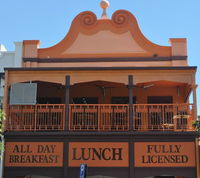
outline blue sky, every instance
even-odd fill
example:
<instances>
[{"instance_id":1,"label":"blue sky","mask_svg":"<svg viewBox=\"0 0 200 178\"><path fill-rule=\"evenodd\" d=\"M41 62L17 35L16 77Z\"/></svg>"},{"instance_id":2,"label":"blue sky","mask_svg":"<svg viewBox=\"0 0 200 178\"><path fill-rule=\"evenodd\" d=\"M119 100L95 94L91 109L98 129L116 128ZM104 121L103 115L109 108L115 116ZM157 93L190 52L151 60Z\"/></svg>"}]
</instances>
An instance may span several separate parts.
<instances>
[{"instance_id":1,"label":"blue sky","mask_svg":"<svg viewBox=\"0 0 200 178\"><path fill-rule=\"evenodd\" d=\"M0 44L4 44L9 51L14 49L13 41L32 40L41 40L41 47L48 47L57 43L62 40L68 31L72 21L76 15L83 11L90 10L94 12L99 18L102 11L99 5L100 0L23 0L0 0ZM115 10L125 9L134 14L143 33L148 39L157 44L162 45L169 45L168 40L170 38L187 38L188 42L188 58L190 66L200 66L200 0L110 0L110 7L108 11L109 18ZM200 79L199 72L197 74L197 84L199 84ZM198 90L198 100L200 105L200 90ZM200 108L198 113L200 114Z\"/></svg>"}]
</instances>

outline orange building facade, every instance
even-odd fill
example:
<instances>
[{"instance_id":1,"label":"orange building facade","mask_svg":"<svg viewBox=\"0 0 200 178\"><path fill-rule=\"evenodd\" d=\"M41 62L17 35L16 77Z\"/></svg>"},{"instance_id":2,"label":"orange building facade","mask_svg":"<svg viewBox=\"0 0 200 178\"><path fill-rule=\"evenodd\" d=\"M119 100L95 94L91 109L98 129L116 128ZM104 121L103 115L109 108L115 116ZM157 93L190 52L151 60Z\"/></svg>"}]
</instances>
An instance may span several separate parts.
<instances>
[{"instance_id":1,"label":"orange building facade","mask_svg":"<svg viewBox=\"0 0 200 178\"><path fill-rule=\"evenodd\" d=\"M31 176L35 175L56 178L71 178L78 177L80 164L87 164L89 177L141 178L148 177L157 178L161 177L170 178L199 178L199 156L197 139L199 135L192 126L192 122L197 119L196 90L196 67L188 66L186 38L170 39L170 46L159 46L146 39L140 30L135 18L129 11L119 10L114 13L109 20L104 13L101 19L97 19L96 15L89 11L80 13L73 21L69 32L63 40L56 45L49 48L39 48L39 40L23 40L23 68L5 68L5 86L4 109L7 115L5 137L6 147L4 165L4 177L9 178ZM189 98L193 98L191 104ZM34 86L32 90L30 86Z\"/></svg>"}]
</instances>

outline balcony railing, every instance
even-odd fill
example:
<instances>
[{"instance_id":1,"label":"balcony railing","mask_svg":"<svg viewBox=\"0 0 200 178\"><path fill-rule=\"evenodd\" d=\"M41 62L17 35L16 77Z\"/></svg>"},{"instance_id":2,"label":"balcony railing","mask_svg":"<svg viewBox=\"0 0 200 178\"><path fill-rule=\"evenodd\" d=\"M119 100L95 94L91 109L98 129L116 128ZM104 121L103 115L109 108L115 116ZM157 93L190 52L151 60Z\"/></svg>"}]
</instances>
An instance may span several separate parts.
<instances>
[{"instance_id":1,"label":"balcony railing","mask_svg":"<svg viewBox=\"0 0 200 178\"><path fill-rule=\"evenodd\" d=\"M10 105L9 108L6 123L6 129L9 130L27 131L40 130L64 130L65 112L65 106L63 103L62 105L58 104L46 104L48 105L43 104L39 105L35 105Z\"/></svg>"},{"instance_id":2,"label":"balcony railing","mask_svg":"<svg viewBox=\"0 0 200 178\"><path fill-rule=\"evenodd\" d=\"M193 105L189 104L135 104L132 109L133 113L133 118L131 123L130 117L130 109L129 105L117 104L119 105L109 104L69 104L69 130L72 131L128 131L131 129L137 131L148 131L153 130L163 131L167 130L176 131L193 131L192 122L194 118L194 110ZM15 130L18 131L29 131L52 130L64 130L65 120L65 113L66 113L64 104L42 104L40 105L10 105L8 111L7 115L6 128L9 131ZM132 123L132 127L129 124Z\"/></svg>"},{"instance_id":3,"label":"balcony railing","mask_svg":"<svg viewBox=\"0 0 200 178\"><path fill-rule=\"evenodd\" d=\"M70 130L106 130L104 131L111 130L121 130L125 131L129 130L129 109L128 105L117 105L103 104L89 105L81 104L83 105L76 104L72 104L74 105L70 105L69 112L70 110L70 114L69 116L70 120L69 124L70 128Z\"/></svg>"},{"instance_id":4,"label":"balcony railing","mask_svg":"<svg viewBox=\"0 0 200 178\"><path fill-rule=\"evenodd\" d=\"M186 131L192 131L193 129L192 124L194 117L194 106L190 104L150 104L142 105L144 104L133 105L134 123L134 129L137 130L165 130Z\"/></svg>"}]
</instances>

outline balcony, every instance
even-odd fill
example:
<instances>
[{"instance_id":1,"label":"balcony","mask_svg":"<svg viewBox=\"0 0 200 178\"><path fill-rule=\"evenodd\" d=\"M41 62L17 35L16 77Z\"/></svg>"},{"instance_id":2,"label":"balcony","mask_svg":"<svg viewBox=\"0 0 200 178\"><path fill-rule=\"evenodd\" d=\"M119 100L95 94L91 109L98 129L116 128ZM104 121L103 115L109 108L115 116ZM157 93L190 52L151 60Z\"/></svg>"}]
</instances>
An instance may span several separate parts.
<instances>
[{"instance_id":1,"label":"balcony","mask_svg":"<svg viewBox=\"0 0 200 178\"><path fill-rule=\"evenodd\" d=\"M131 131L129 130L138 131L193 131L192 123L194 119L194 106L191 104L134 104L131 109L128 104L69 104L68 123L68 130L71 131ZM34 105L9 105L7 113L6 128L7 131L61 131L65 130L66 121L66 109L65 104L38 104Z\"/></svg>"}]
</instances>

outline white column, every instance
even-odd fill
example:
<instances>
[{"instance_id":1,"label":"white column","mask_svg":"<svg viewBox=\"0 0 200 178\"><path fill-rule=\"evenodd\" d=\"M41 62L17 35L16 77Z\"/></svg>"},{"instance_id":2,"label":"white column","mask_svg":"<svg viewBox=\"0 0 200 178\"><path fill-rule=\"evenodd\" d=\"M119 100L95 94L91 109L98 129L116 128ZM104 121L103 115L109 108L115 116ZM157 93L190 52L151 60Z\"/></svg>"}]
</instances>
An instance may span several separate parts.
<instances>
[{"instance_id":1,"label":"white column","mask_svg":"<svg viewBox=\"0 0 200 178\"><path fill-rule=\"evenodd\" d=\"M14 42L15 46L15 53L14 62L14 66L12 67L21 67L22 65L23 50L23 42Z\"/></svg>"}]
</instances>

